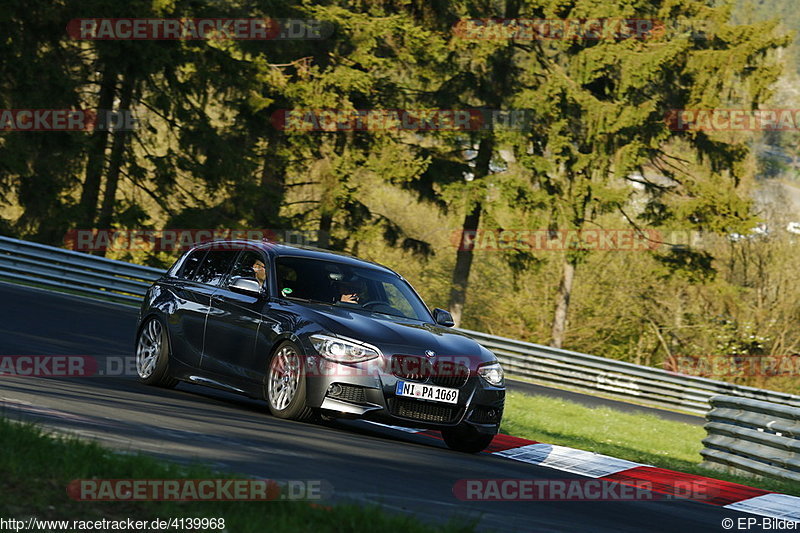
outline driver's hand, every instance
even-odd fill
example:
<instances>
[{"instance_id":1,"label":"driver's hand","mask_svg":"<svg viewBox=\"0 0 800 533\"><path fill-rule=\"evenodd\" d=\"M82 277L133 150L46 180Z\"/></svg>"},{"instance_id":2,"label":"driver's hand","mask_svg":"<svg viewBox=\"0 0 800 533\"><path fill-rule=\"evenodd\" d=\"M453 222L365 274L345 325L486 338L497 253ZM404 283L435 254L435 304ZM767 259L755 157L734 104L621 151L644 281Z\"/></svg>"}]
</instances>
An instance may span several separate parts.
<instances>
[{"instance_id":1,"label":"driver's hand","mask_svg":"<svg viewBox=\"0 0 800 533\"><path fill-rule=\"evenodd\" d=\"M343 296L342 294L340 301L342 302L358 304L359 298L357 294L345 294Z\"/></svg>"}]
</instances>

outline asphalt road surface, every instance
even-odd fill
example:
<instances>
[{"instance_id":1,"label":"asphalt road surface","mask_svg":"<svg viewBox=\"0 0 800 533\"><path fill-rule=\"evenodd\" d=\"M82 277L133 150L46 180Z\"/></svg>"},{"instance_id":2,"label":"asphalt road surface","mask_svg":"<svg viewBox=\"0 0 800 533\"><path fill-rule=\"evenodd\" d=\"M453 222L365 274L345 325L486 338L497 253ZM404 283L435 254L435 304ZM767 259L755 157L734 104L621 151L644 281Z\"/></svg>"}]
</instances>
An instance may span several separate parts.
<instances>
[{"instance_id":1,"label":"asphalt road surface","mask_svg":"<svg viewBox=\"0 0 800 533\"><path fill-rule=\"evenodd\" d=\"M467 455L448 450L438 440L357 422L335 422L326 425L278 420L269 415L265 403L193 385L181 384L173 391L139 385L133 376L125 375L122 359L131 356L137 311L129 307L0 283L0 355L84 355L96 357L105 376L49 378L0 376L0 404L6 417L38 421L46 426L90 438L117 449L153 454L180 462L200 461L225 470L263 478L324 480L334 489L332 500L380 504L388 510L412 514L426 522L439 522L454 517L475 520L480 529L501 531L574 532L720 532L722 519L752 516L706 504L682 500L618 502L466 502L453 497L453 486L457 480L510 478L552 480L586 479L576 475L489 455Z\"/></svg>"}]
</instances>

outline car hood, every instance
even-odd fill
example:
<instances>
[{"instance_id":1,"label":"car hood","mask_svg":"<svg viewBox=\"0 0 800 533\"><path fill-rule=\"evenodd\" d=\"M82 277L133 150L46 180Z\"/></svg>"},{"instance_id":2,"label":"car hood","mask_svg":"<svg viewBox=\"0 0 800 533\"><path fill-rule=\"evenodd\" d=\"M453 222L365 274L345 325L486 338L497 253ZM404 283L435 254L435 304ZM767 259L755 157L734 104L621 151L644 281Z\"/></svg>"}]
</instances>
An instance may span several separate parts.
<instances>
[{"instance_id":1,"label":"car hood","mask_svg":"<svg viewBox=\"0 0 800 533\"><path fill-rule=\"evenodd\" d=\"M376 345L386 355L399 354L422 355L428 350L434 351L437 356L467 356L476 364L495 360L494 355L468 336L436 324L403 319L393 319L377 313L368 314L337 307L306 306L311 316L306 316L329 333Z\"/></svg>"}]
</instances>

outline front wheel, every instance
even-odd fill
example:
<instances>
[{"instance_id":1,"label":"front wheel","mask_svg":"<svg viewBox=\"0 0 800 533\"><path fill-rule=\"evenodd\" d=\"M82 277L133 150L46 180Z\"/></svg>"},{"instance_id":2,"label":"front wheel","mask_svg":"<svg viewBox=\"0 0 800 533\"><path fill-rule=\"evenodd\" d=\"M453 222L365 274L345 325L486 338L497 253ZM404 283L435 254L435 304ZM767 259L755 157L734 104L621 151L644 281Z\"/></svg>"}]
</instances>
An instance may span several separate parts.
<instances>
[{"instance_id":1,"label":"front wheel","mask_svg":"<svg viewBox=\"0 0 800 533\"><path fill-rule=\"evenodd\" d=\"M495 435L492 435L478 432L474 427L466 424L462 424L453 428L445 428L441 430L442 436L445 443L452 450L468 453L477 453L482 451L489 446Z\"/></svg>"},{"instance_id":2,"label":"front wheel","mask_svg":"<svg viewBox=\"0 0 800 533\"><path fill-rule=\"evenodd\" d=\"M305 374L299 350L295 344L289 341L284 341L275 351L270 359L266 378L265 395L271 413L275 416L283 419L304 420L310 418L313 413L306 403L306 387Z\"/></svg>"},{"instance_id":3,"label":"front wheel","mask_svg":"<svg viewBox=\"0 0 800 533\"><path fill-rule=\"evenodd\" d=\"M169 349L166 332L160 320L155 317L151 317L141 327L138 334L136 346L136 367L139 381L145 384L171 388L176 385L177 381L169 375Z\"/></svg>"}]
</instances>

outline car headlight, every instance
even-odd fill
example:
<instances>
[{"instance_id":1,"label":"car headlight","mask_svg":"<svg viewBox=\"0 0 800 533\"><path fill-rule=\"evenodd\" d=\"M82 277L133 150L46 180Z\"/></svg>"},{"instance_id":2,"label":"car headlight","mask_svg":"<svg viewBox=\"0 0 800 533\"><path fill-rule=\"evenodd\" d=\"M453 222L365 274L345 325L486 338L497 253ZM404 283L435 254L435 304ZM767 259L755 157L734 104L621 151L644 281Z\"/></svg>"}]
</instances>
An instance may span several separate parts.
<instances>
[{"instance_id":1,"label":"car headlight","mask_svg":"<svg viewBox=\"0 0 800 533\"><path fill-rule=\"evenodd\" d=\"M480 366L477 371L480 376L493 386L502 386L504 381L504 373L500 364L496 362Z\"/></svg>"},{"instance_id":2,"label":"car headlight","mask_svg":"<svg viewBox=\"0 0 800 533\"><path fill-rule=\"evenodd\" d=\"M311 335L310 339L313 346L322 357L340 363L355 363L369 360L377 357L381 354L377 347L366 344L327 335Z\"/></svg>"}]
</instances>

